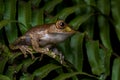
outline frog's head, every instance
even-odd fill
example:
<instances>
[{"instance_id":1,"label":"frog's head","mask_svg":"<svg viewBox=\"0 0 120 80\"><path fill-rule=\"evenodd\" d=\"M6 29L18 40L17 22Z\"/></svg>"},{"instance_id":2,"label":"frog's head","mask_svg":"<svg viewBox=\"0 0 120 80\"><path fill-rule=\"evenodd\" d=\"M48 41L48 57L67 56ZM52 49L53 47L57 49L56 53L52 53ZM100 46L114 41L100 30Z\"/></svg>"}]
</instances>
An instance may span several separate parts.
<instances>
[{"instance_id":1,"label":"frog's head","mask_svg":"<svg viewBox=\"0 0 120 80\"><path fill-rule=\"evenodd\" d=\"M52 42L54 40L56 42L64 41L64 40L75 33L76 31L70 28L68 24L66 24L63 20L59 20L55 23L50 25L49 30L48 28L48 32L49 38L53 38L52 39ZM50 40L51 40L51 39L48 39Z\"/></svg>"},{"instance_id":2,"label":"frog's head","mask_svg":"<svg viewBox=\"0 0 120 80\"><path fill-rule=\"evenodd\" d=\"M70 28L68 24L67 24L62 20L58 20L55 24L51 25L49 29L49 33L55 34L59 34L70 35L74 34L76 31Z\"/></svg>"}]
</instances>

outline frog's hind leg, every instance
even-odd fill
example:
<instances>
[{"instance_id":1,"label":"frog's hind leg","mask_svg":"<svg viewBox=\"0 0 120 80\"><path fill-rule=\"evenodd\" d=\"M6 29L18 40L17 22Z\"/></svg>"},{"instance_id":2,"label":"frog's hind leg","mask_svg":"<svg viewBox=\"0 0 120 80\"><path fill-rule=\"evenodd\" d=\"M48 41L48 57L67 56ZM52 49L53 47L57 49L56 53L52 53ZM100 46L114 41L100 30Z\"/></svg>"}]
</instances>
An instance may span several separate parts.
<instances>
[{"instance_id":1,"label":"frog's hind leg","mask_svg":"<svg viewBox=\"0 0 120 80\"><path fill-rule=\"evenodd\" d=\"M27 53L29 53L31 55L32 59L34 59L34 55L32 53L33 50L27 46L25 45L20 45L16 46L10 45L10 48L13 50L17 50L18 49L23 53L25 58L27 57Z\"/></svg>"}]
</instances>

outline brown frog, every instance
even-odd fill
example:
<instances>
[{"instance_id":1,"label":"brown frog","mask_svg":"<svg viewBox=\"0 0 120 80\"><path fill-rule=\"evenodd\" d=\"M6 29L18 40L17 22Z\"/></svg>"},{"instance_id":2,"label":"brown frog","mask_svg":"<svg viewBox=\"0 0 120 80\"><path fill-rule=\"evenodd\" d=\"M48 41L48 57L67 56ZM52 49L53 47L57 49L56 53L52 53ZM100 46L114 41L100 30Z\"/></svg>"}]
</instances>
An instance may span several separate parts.
<instances>
[{"instance_id":1,"label":"brown frog","mask_svg":"<svg viewBox=\"0 0 120 80\"><path fill-rule=\"evenodd\" d=\"M61 42L68 38L68 37L72 35L77 31L75 31L68 26L68 24L66 24L63 20L59 20L57 21L55 22L57 23L52 23L48 24L40 25L33 27L29 30L22 36L17 39L14 43L10 45L10 49L14 50L19 49L20 49L22 53L23 53L25 57L27 57L27 53L31 54L32 60L34 57L32 53L32 49L35 51L39 53L41 53L46 54L47 52L48 50L49 52L48 48L49 48L53 45ZM32 48L31 50L30 45Z\"/></svg>"}]
</instances>

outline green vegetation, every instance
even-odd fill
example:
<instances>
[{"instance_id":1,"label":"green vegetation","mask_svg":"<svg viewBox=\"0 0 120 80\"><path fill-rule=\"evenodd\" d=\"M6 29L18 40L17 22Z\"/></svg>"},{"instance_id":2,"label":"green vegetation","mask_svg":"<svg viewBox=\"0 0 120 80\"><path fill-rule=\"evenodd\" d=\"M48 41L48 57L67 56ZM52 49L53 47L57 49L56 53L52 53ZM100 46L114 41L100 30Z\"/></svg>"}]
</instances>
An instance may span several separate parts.
<instances>
[{"instance_id":1,"label":"green vegetation","mask_svg":"<svg viewBox=\"0 0 120 80\"><path fill-rule=\"evenodd\" d=\"M0 0L0 80L120 80L120 55L119 51L120 45L120 4L119 6L120 0ZM9 49L9 44L10 44L15 41L18 37L22 35L29 29L33 26L45 24L54 22L59 19L65 20L73 29L74 29L78 31L76 34L62 43L57 45L56 47L62 52L65 57L65 62L62 64L60 64L60 57L53 58L52 52L46 55L45 54L41 60L40 59L40 53L33 53L36 57L33 61L30 56L29 54L27 58L24 58L23 54L19 51L16 52Z\"/></svg>"}]
</instances>

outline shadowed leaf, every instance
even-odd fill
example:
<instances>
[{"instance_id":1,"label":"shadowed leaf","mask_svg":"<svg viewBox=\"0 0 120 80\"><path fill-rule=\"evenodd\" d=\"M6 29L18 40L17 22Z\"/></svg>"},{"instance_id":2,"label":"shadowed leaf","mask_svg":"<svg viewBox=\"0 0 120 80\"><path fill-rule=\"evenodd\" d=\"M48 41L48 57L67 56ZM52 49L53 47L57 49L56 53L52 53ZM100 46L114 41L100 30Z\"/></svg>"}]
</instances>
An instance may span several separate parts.
<instances>
[{"instance_id":1,"label":"shadowed leaf","mask_svg":"<svg viewBox=\"0 0 120 80\"><path fill-rule=\"evenodd\" d=\"M33 74L36 76L40 77L41 79L47 76L51 71L56 69L59 68L60 68L60 66L53 64L48 64L44 66L36 70L35 70Z\"/></svg>"}]
</instances>

